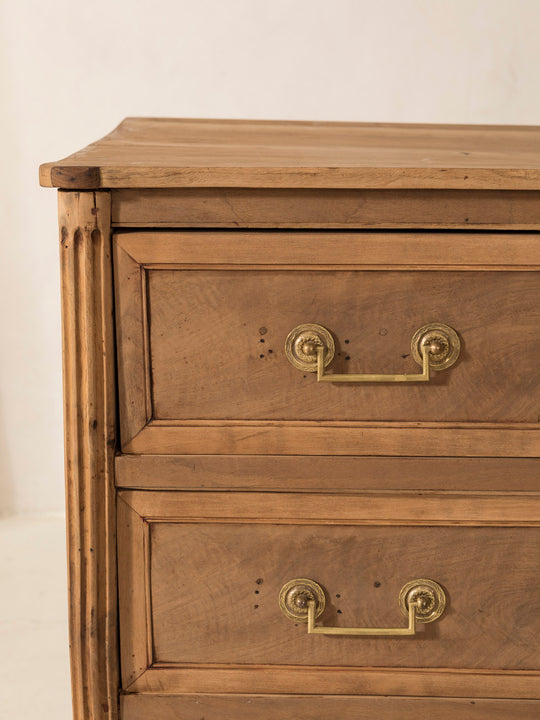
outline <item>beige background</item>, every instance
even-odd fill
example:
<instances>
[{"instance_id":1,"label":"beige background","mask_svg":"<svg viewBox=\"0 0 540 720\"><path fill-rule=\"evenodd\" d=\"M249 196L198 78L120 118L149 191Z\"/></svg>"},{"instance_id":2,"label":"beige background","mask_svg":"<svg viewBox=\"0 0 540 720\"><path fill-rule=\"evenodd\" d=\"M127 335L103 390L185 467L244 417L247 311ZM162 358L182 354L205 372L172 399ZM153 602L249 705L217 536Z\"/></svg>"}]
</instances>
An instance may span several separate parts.
<instances>
[{"instance_id":1,"label":"beige background","mask_svg":"<svg viewBox=\"0 0 540 720\"><path fill-rule=\"evenodd\" d=\"M0 575L4 592L0 595L0 714L13 720L67 720L71 717L67 651L66 580L64 543L59 290L55 192L37 187L37 164L61 158L111 130L125 115L378 121L540 124L540 0L251 0L14 0L0 0L0 249L0 515L20 514L0 521Z\"/></svg>"},{"instance_id":2,"label":"beige background","mask_svg":"<svg viewBox=\"0 0 540 720\"><path fill-rule=\"evenodd\" d=\"M0 367L0 513L62 513L64 504L61 433L61 368L55 192L37 187L37 164L62 157L111 130L126 115L427 122L540 124L539 62L540 1L536 0L223 0L91 0L21 0L0 2L0 78L2 157L0 165L0 297L2 313Z\"/></svg>"}]
</instances>

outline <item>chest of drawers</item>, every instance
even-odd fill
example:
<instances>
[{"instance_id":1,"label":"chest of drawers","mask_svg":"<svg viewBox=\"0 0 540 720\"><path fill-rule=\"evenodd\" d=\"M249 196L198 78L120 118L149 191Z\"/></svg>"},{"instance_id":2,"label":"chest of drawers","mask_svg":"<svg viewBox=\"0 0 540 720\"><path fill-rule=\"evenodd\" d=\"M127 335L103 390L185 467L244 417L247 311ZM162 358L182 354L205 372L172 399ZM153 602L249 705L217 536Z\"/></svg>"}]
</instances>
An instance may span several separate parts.
<instances>
[{"instance_id":1,"label":"chest of drawers","mask_svg":"<svg viewBox=\"0 0 540 720\"><path fill-rule=\"evenodd\" d=\"M71 659L74 715L78 720L229 720L412 719L424 714L443 720L529 720L540 713L539 457L540 453L540 129L524 128L128 119L108 136L64 160L41 166L41 184L59 188L62 282Z\"/></svg>"}]
</instances>

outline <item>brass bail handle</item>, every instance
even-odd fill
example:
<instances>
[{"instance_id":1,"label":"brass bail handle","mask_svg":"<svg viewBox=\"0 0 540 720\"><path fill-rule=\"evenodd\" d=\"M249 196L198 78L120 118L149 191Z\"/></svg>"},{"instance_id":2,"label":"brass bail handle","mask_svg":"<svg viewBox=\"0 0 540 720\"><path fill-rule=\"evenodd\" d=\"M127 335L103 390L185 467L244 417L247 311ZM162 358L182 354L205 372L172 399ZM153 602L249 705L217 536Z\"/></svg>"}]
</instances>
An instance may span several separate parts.
<instances>
[{"instance_id":1,"label":"brass bail handle","mask_svg":"<svg viewBox=\"0 0 540 720\"><path fill-rule=\"evenodd\" d=\"M323 614L325 607L325 595L321 586L315 581L305 578L290 580L280 591L279 600L280 608L285 615L296 622L307 622L307 633L325 635L388 636L416 635L416 623L429 623L439 618L444 611L446 604L446 596L441 586L435 581L428 579L419 579L410 581L403 586L399 594L399 606L402 612L408 619L408 625L404 627L381 628L377 627L336 627L316 626L315 622Z\"/></svg>"},{"instance_id":2,"label":"brass bail handle","mask_svg":"<svg viewBox=\"0 0 540 720\"><path fill-rule=\"evenodd\" d=\"M432 370L441 371L454 365L460 355L460 338L454 329L442 323L432 323L423 326L415 332L411 341L411 351L414 359L422 368L422 373L404 374L382 374L372 373L350 374L326 374L325 369L333 360L335 353L335 345L333 337L329 330L315 323L299 325L289 333L285 345L285 354L291 364L304 372L317 372L317 382L428 382Z\"/></svg>"}]
</instances>

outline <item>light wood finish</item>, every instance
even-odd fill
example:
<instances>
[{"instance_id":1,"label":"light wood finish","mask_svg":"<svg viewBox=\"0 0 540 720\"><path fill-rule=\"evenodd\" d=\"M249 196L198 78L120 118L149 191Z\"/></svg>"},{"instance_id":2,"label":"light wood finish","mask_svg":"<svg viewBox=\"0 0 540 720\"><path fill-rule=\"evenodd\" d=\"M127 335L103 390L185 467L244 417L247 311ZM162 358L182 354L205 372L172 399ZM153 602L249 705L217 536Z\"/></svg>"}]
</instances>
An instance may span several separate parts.
<instances>
[{"instance_id":1,"label":"light wood finish","mask_svg":"<svg viewBox=\"0 0 540 720\"><path fill-rule=\"evenodd\" d=\"M59 197L60 246L62 285L64 389L69 588L70 646L74 714L77 720L113 720L117 717L118 687L116 558L114 473L115 413L114 341L110 231L110 194L105 192L87 193L62 193Z\"/></svg>"},{"instance_id":2,"label":"light wood finish","mask_svg":"<svg viewBox=\"0 0 540 720\"><path fill-rule=\"evenodd\" d=\"M540 671L540 655L536 641L540 627L540 600L537 590L537 565L540 554L540 535L534 528L402 527L395 526L350 527L347 514L340 524L295 526L263 523L207 523L151 522L151 552L150 565L154 662L166 664L249 664L309 666L330 667L356 667L471 668ZM364 637L355 642L348 637L307 635L305 625L294 623L282 614L276 601L285 582L300 577L312 578L324 588L328 604L317 625L332 627L403 627L407 624L397 605L400 588L408 581L425 577L434 579L444 587L452 607L436 622L423 626L411 642L399 637ZM317 685L305 690L317 691Z\"/></svg>"},{"instance_id":3,"label":"light wood finish","mask_svg":"<svg viewBox=\"0 0 540 720\"><path fill-rule=\"evenodd\" d=\"M118 353L122 355L122 362L117 363L117 372L119 395L119 412L120 434L123 443L127 443L133 437L144 427L151 418L150 381L146 325L147 317L142 308L146 307L146 277L143 269L118 243L114 243L113 248L116 279L115 295L116 325Z\"/></svg>"},{"instance_id":4,"label":"light wood finish","mask_svg":"<svg viewBox=\"0 0 540 720\"><path fill-rule=\"evenodd\" d=\"M41 185L71 189L209 187L304 188L487 189L540 190L540 128L519 126L398 125L388 124L127 118L110 135L61 161L40 166Z\"/></svg>"},{"instance_id":5,"label":"light wood finish","mask_svg":"<svg viewBox=\"0 0 540 720\"><path fill-rule=\"evenodd\" d=\"M127 119L107 137L62 161L41 166L41 183L70 190L60 192L71 661L75 720L226 720L411 719L426 715L443 720L530 720L540 711L540 660L537 645L540 598L537 585L540 523L540 407L538 395L540 296L540 128L145 119ZM301 321L326 324L339 341L333 372L392 372L417 370L408 354L411 335L419 326L436 320L454 326L464 342L459 363L423 387L319 385L289 365L281 352L286 334ZM276 597L282 584L304 574L324 585L328 603L322 622L329 625L405 626L396 597L403 583L423 575L441 582L449 599L445 614L414 637L351 638L310 635L281 614Z\"/></svg>"},{"instance_id":6,"label":"light wood finish","mask_svg":"<svg viewBox=\"0 0 540 720\"><path fill-rule=\"evenodd\" d=\"M117 509L118 515L118 548L124 548L120 558L120 564L126 563L125 570L120 569L118 580L120 605L119 609L123 628L129 628L129 632L122 632L120 639L120 652L123 687L128 687L152 664L151 627L151 609L150 588L148 575L149 545L149 525L127 504L119 497Z\"/></svg>"},{"instance_id":7,"label":"light wood finish","mask_svg":"<svg viewBox=\"0 0 540 720\"><path fill-rule=\"evenodd\" d=\"M161 270L147 270L147 302L144 314L149 319L152 419L171 422L192 420L287 421L329 421L473 423L535 423L539 422L540 392L535 371L540 365L540 273L341 271L295 270ZM411 356L411 339L418 328L435 321L444 322L458 331L463 348L461 359L448 371L433 373L429 383L317 383L315 373L299 371L288 362L283 349L288 332L303 322L317 322L330 330L336 342L336 355L326 373L417 373L420 369ZM146 361L139 349L140 365Z\"/></svg>"},{"instance_id":8,"label":"light wood finish","mask_svg":"<svg viewBox=\"0 0 540 720\"><path fill-rule=\"evenodd\" d=\"M389 695L458 698L510 698L532 700L540 699L540 674L533 672L458 670L417 670L411 669L334 667L330 668L281 666L243 666L225 668L219 665L174 667L156 665L145 672L127 690L131 693L219 693L268 693L305 695L311 687L319 695Z\"/></svg>"},{"instance_id":9,"label":"light wood finish","mask_svg":"<svg viewBox=\"0 0 540 720\"><path fill-rule=\"evenodd\" d=\"M540 229L540 197L537 191L522 193L513 191L375 190L238 189L192 188L155 191L143 188L139 190L119 189L113 195L112 218L113 226L126 227L147 227L298 228L406 228L494 229L529 230Z\"/></svg>"},{"instance_id":10,"label":"light wood finish","mask_svg":"<svg viewBox=\"0 0 540 720\"><path fill-rule=\"evenodd\" d=\"M121 700L123 716L128 720L147 720L152 716L165 720L199 720L203 718L218 718L222 720L236 720L244 716L261 720L290 720L295 717L304 720L317 720L335 718L346 720L416 720L420 717L449 720L532 720L540 711L540 703L535 701L485 700L462 698L451 699L435 698L362 697L354 696L308 695L188 695L180 696L156 694L150 696L140 695L124 695Z\"/></svg>"},{"instance_id":11,"label":"light wood finish","mask_svg":"<svg viewBox=\"0 0 540 720\"><path fill-rule=\"evenodd\" d=\"M411 494L393 493L322 494L241 492L150 492L122 490L118 494L136 513L148 521L175 520L233 522L239 518L246 523L308 524L312 523L339 524L346 522L353 525L409 525L518 526L540 526L540 493L461 493L429 492Z\"/></svg>"},{"instance_id":12,"label":"light wood finish","mask_svg":"<svg viewBox=\"0 0 540 720\"><path fill-rule=\"evenodd\" d=\"M522 458L382 457L243 455L216 456L212 455L121 455L116 458L115 478L118 487L155 490L268 490L316 492L320 491L345 492L369 490L381 492L394 491L408 492L432 490L457 491L507 491L510 486L513 491L539 492L540 458Z\"/></svg>"},{"instance_id":13,"label":"light wood finish","mask_svg":"<svg viewBox=\"0 0 540 720\"><path fill-rule=\"evenodd\" d=\"M146 639L146 646L126 653L123 671L131 679L133 668L138 668L136 683L123 685L133 692L217 692L226 687L228 692L291 692L297 686L308 692L392 694L407 686L406 694L433 694L438 682L440 694L449 695L540 697L540 659L535 641L540 612L535 569L540 549L538 531L528 526L526 505L534 524L540 525L539 496L424 495L420 497L337 496L243 493L152 493L123 491L120 496L133 510L128 516L121 510L119 538L130 537L119 545L121 637ZM449 609L437 623L424 626L416 638L365 638L353 644L349 638L311 636L282 615L276 602L281 585L295 577L310 577L324 585L328 606L320 622L331 625L395 626L402 619L396 602L400 587L417 576L437 579L447 591ZM396 675L392 668L416 668L409 677ZM145 542L141 528L149 523L150 542ZM152 598L151 608L141 600L145 595ZM372 665L383 666L377 671L364 671ZM485 527L492 520L498 527Z\"/></svg>"},{"instance_id":14,"label":"light wood finish","mask_svg":"<svg viewBox=\"0 0 540 720\"><path fill-rule=\"evenodd\" d=\"M349 234L203 233L122 233L115 237L121 422L123 451L139 453L180 453L373 454L537 456L540 449L535 374L539 359L536 339L540 302L533 301L540 291L539 274L523 270L540 247L535 234L497 234L479 237L462 234ZM283 342L289 331L302 321L318 321L332 330L339 345L332 371L371 370L381 372L412 371L416 367L410 357L410 339L417 328L437 318L457 329L464 344L462 358L452 370L436 375L429 385L322 385L290 366L283 355ZM393 261L396 272L377 269ZM464 267L462 273L447 267Z\"/></svg>"},{"instance_id":15,"label":"light wood finish","mask_svg":"<svg viewBox=\"0 0 540 720\"><path fill-rule=\"evenodd\" d=\"M535 425L509 426L458 424L437 425L433 423L420 426L414 424L384 423L364 425L352 423L276 423L233 423L224 421L218 424L209 421L181 424L151 422L123 447L123 452L138 454L239 454L267 454L358 455L405 456L526 457L540 457L540 430Z\"/></svg>"},{"instance_id":16,"label":"light wood finish","mask_svg":"<svg viewBox=\"0 0 540 720\"><path fill-rule=\"evenodd\" d=\"M211 267L217 270L229 267L247 270L258 268L292 269L310 268L322 271L378 269L407 270L421 269L460 270L527 270L540 269L540 233L528 233L414 232L290 232L191 231L171 231L115 232L114 243L128 254L137 265L152 268L167 267L196 269L202 267Z\"/></svg>"}]
</instances>

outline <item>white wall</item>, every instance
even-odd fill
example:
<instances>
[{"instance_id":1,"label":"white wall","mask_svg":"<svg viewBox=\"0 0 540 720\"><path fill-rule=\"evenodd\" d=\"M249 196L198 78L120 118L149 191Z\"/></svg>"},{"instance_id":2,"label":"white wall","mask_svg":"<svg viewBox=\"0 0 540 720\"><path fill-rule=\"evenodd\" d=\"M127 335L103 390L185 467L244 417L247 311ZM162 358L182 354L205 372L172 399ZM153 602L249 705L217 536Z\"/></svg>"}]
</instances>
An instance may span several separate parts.
<instances>
[{"instance_id":1,"label":"white wall","mask_svg":"<svg viewBox=\"0 0 540 720\"><path fill-rule=\"evenodd\" d=\"M1 104L0 206L1 250L0 275L0 512L60 512L63 508L60 332L55 192L37 187L37 164L62 157L110 131L125 115L382 121L540 124L540 2L536 0L285 0L90 0L23 0L0 2L0 92Z\"/></svg>"}]
</instances>

